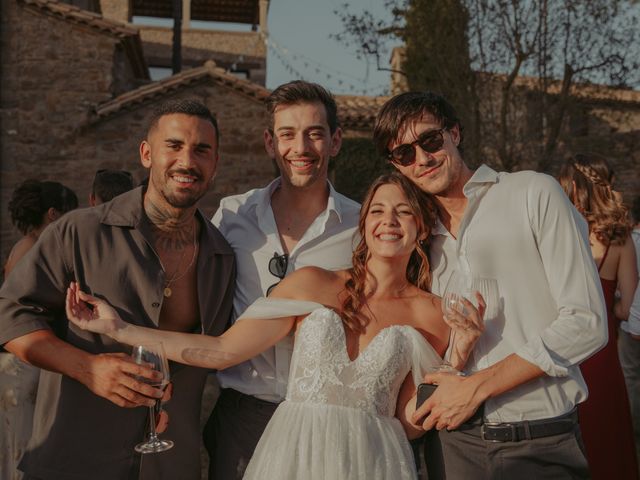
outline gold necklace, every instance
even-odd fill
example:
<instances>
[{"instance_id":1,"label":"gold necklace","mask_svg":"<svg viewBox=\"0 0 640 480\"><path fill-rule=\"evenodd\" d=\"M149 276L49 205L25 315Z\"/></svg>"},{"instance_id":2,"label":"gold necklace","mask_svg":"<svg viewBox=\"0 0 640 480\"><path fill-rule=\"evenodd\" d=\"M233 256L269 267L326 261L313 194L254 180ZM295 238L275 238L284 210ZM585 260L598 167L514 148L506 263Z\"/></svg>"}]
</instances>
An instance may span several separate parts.
<instances>
[{"instance_id":1,"label":"gold necklace","mask_svg":"<svg viewBox=\"0 0 640 480\"><path fill-rule=\"evenodd\" d=\"M163 293L164 297L167 298L171 297L172 293L171 284L185 276L190 269L194 263L197 255L198 246L196 242L196 227L194 224L193 254L192 258L189 264L185 270L182 274L178 275L180 269L180 265L184 259L186 253L186 249L184 250L177 267L171 278L166 281L164 286Z\"/></svg>"}]
</instances>

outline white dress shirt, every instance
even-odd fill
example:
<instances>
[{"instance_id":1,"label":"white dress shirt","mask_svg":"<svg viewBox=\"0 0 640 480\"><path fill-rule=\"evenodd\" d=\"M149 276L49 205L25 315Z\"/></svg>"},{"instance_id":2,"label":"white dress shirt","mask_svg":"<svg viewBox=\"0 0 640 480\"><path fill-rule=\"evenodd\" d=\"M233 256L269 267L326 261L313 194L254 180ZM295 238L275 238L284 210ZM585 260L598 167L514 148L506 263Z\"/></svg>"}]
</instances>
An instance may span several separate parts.
<instances>
[{"instance_id":1,"label":"white dress shirt","mask_svg":"<svg viewBox=\"0 0 640 480\"><path fill-rule=\"evenodd\" d=\"M632 303L628 320L621 322L621 328L628 333L635 335L640 335L640 282L636 289ZM632 232L632 237L635 249L638 272L640 272L640 228L636 227Z\"/></svg>"},{"instance_id":2,"label":"white dress shirt","mask_svg":"<svg viewBox=\"0 0 640 480\"><path fill-rule=\"evenodd\" d=\"M272 194L280 186L280 177L264 188L252 190L244 194L223 198L212 220L234 250L237 264L237 277L234 304L233 320L237 319L257 298L265 296L268 288L280 280L269 272L268 265L275 252L279 255L284 253L271 205ZM289 255L287 273L306 266L317 266L331 270L350 268L355 234L357 229L360 205L335 191L329 182L328 187L330 191L326 210L316 218ZM292 348L292 337L290 336L251 360L217 373L222 388L230 388L267 401L279 402L285 399Z\"/></svg>"},{"instance_id":3,"label":"white dress shirt","mask_svg":"<svg viewBox=\"0 0 640 480\"><path fill-rule=\"evenodd\" d=\"M442 294L451 273L457 269L470 271L474 275L497 279L500 302L499 312L495 318L485 319L486 327L466 367L469 373L486 368L514 353L543 370L547 374L485 402L485 416L488 421L501 422L543 419L566 414L578 403L586 399L587 388L577 365L604 346L607 340L606 309L598 275L589 246L587 224L552 177L534 172L498 173L486 166L480 166L463 189L468 202L456 239L439 223L433 234L430 254L434 293Z\"/></svg>"}]
</instances>

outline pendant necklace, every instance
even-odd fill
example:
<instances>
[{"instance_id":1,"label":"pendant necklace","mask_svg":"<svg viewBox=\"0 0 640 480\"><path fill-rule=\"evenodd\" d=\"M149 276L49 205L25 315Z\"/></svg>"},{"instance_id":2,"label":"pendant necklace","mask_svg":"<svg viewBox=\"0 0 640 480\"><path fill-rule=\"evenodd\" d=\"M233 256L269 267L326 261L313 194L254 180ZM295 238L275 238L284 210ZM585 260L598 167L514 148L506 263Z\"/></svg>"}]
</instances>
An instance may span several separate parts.
<instances>
[{"instance_id":1,"label":"pendant necklace","mask_svg":"<svg viewBox=\"0 0 640 480\"><path fill-rule=\"evenodd\" d=\"M197 257L198 246L196 242L196 229L194 225L193 252L192 258L189 264L185 270L182 274L178 275L180 269L180 265L184 259L186 253L186 249L184 250L177 267L175 271L171 277L166 281L164 286L163 293L164 297L167 298L171 297L172 293L172 289L170 287L174 282L180 279L186 275L191 268L195 261L196 255Z\"/></svg>"}]
</instances>

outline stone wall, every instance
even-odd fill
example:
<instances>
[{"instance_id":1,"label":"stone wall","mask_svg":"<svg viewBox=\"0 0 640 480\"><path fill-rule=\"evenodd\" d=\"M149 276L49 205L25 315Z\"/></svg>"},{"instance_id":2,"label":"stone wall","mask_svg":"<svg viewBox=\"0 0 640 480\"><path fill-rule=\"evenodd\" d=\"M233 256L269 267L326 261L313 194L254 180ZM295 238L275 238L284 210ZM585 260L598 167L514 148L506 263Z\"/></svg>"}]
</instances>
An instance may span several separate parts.
<instances>
[{"instance_id":1,"label":"stone wall","mask_svg":"<svg viewBox=\"0 0 640 480\"><path fill-rule=\"evenodd\" d=\"M130 22L132 18L130 14L132 10L131 5L133 0L99 0L100 12L104 17L122 22Z\"/></svg>"},{"instance_id":2,"label":"stone wall","mask_svg":"<svg viewBox=\"0 0 640 480\"><path fill-rule=\"evenodd\" d=\"M13 0L1 2L1 22L2 68L0 74L2 88L0 94L0 235L1 239L0 258L6 258L7 248L16 238L7 210L7 204L14 187L25 179L32 177L57 180L76 188L82 183L75 165L77 157L72 147L82 128L87 123L93 105L110 99L117 90L130 88L135 83L124 55L117 55L119 38L113 35L36 11L22 3Z\"/></svg>"},{"instance_id":3,"label":"stone wall","mask_svg":"<svg viewBox=\"0 0 640 480\"><path fill-rule=\"evenodd\" d=\"M235 71L247 72L247 79L264 86L266 77L266 47L260 32L241 32L184 28L182 32L182 46L181 53L183 66L199 66L208 60L214 60L218 66ZM172 28L143 26L136 25L140 30L146 59L149 65L156 66L170 67L172 56Z\"/></svg>"}]
</instances>

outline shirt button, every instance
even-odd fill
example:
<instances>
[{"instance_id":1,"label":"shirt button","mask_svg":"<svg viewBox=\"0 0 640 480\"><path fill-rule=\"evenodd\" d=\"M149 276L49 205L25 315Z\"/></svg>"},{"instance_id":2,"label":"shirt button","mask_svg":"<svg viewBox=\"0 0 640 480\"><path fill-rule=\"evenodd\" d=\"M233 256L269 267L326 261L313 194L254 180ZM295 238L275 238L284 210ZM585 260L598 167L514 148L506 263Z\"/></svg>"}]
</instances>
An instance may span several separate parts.
<instances>
[{"instance_id":1,"label":"shirt button","mask_svg":"<svg viewBox=\"0 0 640 480\"><path fill-rule=\"evenodd\" d=\"M161 305L160 304L159 302L153 302L152 305L152 307L157 308Z\"/></svg>"}]
</instances>

